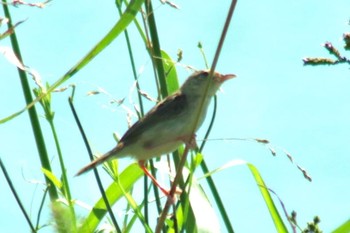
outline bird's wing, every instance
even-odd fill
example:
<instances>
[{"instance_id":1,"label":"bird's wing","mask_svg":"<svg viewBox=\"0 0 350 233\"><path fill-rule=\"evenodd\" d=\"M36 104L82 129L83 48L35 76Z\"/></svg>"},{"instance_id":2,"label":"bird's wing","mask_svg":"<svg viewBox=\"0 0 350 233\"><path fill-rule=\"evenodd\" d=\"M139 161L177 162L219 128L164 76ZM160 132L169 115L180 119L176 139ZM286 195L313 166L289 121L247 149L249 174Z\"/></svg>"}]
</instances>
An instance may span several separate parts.
<instances>
[{"instance_id":1,"label":"bird's wing","mask_svg":"<svg viewBox=\"0 0 350 233\"><path fill-rule=\"evenodd\" d=\"M135 123L123 136L120 141L126 144L132 143L138 140L138 136L141 136L143 132L144 132L158 124L178 117L183 114L188 106L186 95L179 92L168 97L159 103L155 106L140 120Z\"/></svg>"}]
</instances>

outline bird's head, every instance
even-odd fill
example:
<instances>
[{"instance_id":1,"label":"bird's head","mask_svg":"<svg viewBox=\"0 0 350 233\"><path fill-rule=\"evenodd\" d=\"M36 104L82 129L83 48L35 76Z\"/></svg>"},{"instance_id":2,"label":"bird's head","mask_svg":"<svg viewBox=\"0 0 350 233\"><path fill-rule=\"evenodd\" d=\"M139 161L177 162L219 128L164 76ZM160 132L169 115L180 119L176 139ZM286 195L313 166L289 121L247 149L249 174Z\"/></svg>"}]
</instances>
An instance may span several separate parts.
<instances>
[{"instance_id":1,"label":"bird's head","mask_svg":"<svg viewBox=\"0 0 350 233\"><path fill-rule=\"evenodd\" d=\"M219 73L215 72L213 73L212 80L209 80L209 70L201 70L203 71L198 71L192 74L185 82L182 86L181 88L181 92L187 95L203 95L206 91L207 89L207 96L211 97L214 96L217 91L220 87L222 83L229 79L236 77L234 74L229 74L223 75Z\"/></svg>"}]
</instances>

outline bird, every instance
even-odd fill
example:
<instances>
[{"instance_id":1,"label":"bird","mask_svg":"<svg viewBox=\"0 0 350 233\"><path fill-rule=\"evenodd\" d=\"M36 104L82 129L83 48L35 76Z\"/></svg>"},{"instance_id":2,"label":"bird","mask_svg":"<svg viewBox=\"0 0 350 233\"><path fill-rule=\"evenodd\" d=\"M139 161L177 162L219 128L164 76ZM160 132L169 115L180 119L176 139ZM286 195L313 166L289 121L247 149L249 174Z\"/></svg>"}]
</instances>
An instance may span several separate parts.
<instances>
[{"instance_id":1,"label":"bird","mask_svg":"<svg viewBox=\"0 0 350 233\"><path fill-rule=\"evenodd\" d=\"M145 166L145 162L150 159L156 157L175 151L182 144L195 144L194 134L200 127L205 119L206 114L210 101L225 81L237 77L233 74L228 74L224 75L214 71L212 77L209 76L210 70L200 70L195 72L189 76L182 86L178 90L161 101L152 108L146 115L131 126L122 137L114 148L96 159L78 171L77 176L89 171L105 161L115 158L132 157L138 161L139 165L146 175L150 177L154 184L158 186L165 195L169 194L149 172Z\"/></svg>"}]
</instances>

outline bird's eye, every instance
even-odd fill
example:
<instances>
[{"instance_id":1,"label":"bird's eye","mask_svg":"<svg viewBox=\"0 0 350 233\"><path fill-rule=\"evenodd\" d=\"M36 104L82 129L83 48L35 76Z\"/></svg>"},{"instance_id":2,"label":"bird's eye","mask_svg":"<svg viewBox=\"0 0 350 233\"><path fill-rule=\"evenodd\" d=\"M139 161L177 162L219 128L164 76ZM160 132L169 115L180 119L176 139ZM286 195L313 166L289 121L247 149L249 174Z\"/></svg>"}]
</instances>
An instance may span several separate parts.
<instances>
[{"instance_id":1,"label":"bird's eye","mask_svg":"<svg viewBox=\"0 0 350 233\"><path fill-rule=\"evenodd\" d=\"M209 72L207 71L202 71L202 73L200 75L201 78L206 78L209 74Z\"/></svg>"}]
</instances>

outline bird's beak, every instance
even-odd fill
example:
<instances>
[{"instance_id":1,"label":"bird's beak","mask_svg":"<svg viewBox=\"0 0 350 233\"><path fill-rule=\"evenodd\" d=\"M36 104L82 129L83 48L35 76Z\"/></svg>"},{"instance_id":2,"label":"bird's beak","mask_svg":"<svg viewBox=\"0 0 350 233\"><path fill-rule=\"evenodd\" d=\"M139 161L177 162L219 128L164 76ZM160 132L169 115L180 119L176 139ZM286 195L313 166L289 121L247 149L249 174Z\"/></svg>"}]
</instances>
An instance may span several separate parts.
<instances>
[{"instance_id":1,"label":"bird's beak","mask_svg":"<svg viewBox=\"0 0 350 233\"><path fill-rule=\"evenodd\" d=\"M232 74L228 74L224 75L220 75L219 78L220 82L224 83L223 82L225 81L236 77L236 75Z\"/></svg>"}]
</instances>

